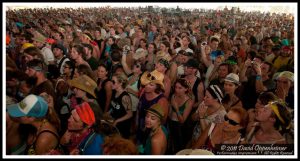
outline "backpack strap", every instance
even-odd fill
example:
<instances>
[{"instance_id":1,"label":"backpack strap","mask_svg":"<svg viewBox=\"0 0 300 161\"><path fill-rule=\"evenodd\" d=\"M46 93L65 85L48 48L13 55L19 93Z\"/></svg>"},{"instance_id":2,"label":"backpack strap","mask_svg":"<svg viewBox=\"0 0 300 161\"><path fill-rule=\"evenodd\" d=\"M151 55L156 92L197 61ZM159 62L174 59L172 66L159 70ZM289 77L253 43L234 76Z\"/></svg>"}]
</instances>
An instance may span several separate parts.
<instances>
[{"instance_id":1,"label":"backpack strap","mask_svg":"<svg viewBox=\"0 0 300 161\"><path fill-rule=\"evenodd\" d=\"M59 72L60 70L60 69L62 65L62 64L67 57L65 56L64 56L59 63L58 66Z\"/></svg>"},{"instance_id":2,"label":"backpack strap","mask_svg":"<svg viewBox=\"0 0 300 161\"><path fill-rule=\"evenodd\" d=\"M78 147L79 150L81 155L83 155L86 149L92 142L96 136L96 132L92 132L88 137L89 138L85 139L86 141L80 143Z\"/></svg>"}]
</instances>

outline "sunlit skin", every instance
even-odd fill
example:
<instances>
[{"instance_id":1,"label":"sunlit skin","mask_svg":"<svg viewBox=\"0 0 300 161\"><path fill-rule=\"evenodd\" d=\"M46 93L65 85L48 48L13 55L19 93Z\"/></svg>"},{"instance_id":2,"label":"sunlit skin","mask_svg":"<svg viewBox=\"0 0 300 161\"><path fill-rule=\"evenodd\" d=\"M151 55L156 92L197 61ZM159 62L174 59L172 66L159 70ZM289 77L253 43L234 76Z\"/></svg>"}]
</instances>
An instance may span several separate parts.
<instances>
[{"instance_id":1,"label":"sunlit skin","mask_svg":"<svg viewBox=\"0 0 300 161\"><path fill-rule=\"evenodd\" d=\"M155 69L160 72L163 73L165 73L166 69L166 68L163 64L159 63L156 63L155 65Z\"/></svg>"},{"instance_id":2,"label":"sunlit skin","mask_svg":"<svg viewBox=\"0 0 300 161\"><path fill-rule=\"evenodd\" d=\"M228 121L224 121L224 125L223 130L226 131L237 131L242 127L239 125L235 125L237 126L231 125ZM235 121L236 123L240 123L241 121L240 115L238 113L231 111L230 111L226 114L229 119Z\"/></svg>"},{"instance_id":3,"label":"sunlit skin","mask_svg":"<svg viewBox=\"0 0 300 161\"><path fill-rule=\"evenodd\" d=\"M81 120L77 112L75 111L77 110L72 110L71 115L68 120L68 129L69 131L73 131L82 130L83 128L83 124L84 124Z\"/></svg>"},{"instance_id":4,"label":"sunlit skin","mask_svg":"<svg viewBox=\"0 0 300 161\"><path fill-rule=\"evenodd\" d=\"M179 83L176 83L175 86L175 94L181 95L186 93L188 89L184 87Z\"/></svg>"},{"instance_id":5,"label":"sunlit skin","mask_svg":"<svg viewBox=\"0 0 300 161\"><path fill-rule=\"evenodd\" d=\"M106 77L108 72L106 70L103 66L99 66L97 70L97 77L101 79L107 78Z\"/></svg>"},{"instance_id":6,"label":"sunlit skin","mask_svg":"<svg viewBox=\"0 0 300 161\"><path fill-rule=\"evenodd\" d=\"M213 51L217 50L219 42L217 41L212 41L210 44L211 50Z\"/></svg>"},{"instance_id":7,"label":"sunlit skin","mask_svg":"<svg viewBox=\"0 0 300 161\"><path fill-rule=\"evenodd\" d=\"M228 67L226 66L220 66L218 72L219 79L220 78L224 78L229 74L228 71Z\"/></svg>"},{"instance_id":8,"label":"sunlit skin","mask_svg":"<svg viewBox=\"0 0 300 161\"><path fill-rule=\"evenodd\" d=\"M86 97L86 92L78 88L74 88L73 90L75 94L75 97L78 98L82 98Z\"/></svg>"},{"instance_id":9,"label":"sunlit skin","mask_svg":"<svg viewBox=\"0 0 300 161\"><path fill-rule=\"evenodd\" d=\"M260 122L264 122L268 121L268 120L270 117L272 113L272 110L270 106L268 105L267 105L263 108L256 109L255 114L255 119Z\"/></svg>"},{"instance_id":10,"label":"sunlit skin","mask_svg":"<svg viewBox=\"0 0 300 161\"><path fill-rule=\"evenodd\" d=\"M233 95L236 89L237 89L237 85L234 84L234 83L227 81L225 81L224 84L224 90L226 94Z\"/></svg>"},{"instance_id":11,"label":"sunlit skin","mask_svg":"<svg viewBox=\"0 0 300 161\"><path fill-rule=\"evenodd\" d=\"M154 83L150 83L146 85L144 91L145 93L149 93L153 92L156 88L157 85Z\"/></svg>"},{"instance_id":12,"label":"sunlit skin","mask_svg":"<svg viewBox=\"0 0 300 161\"><path fill-rule=\"evenodd\" d=\"M204 99L204 103L206 106L210 106L215 102L215 98L213 98L213 97L206 89Z\"/></svg>"},{"instance_id":13,"label":"sunlit skin","mask_svg":"<svg viewBox=\"0 0 300 161\"><path fill-rule=\"evenodd\" d=\"M35 70L31 68L28 68L28 66L25 72L29 77L37 76L36 75L36 70Z\"/></svg>"},{"instance_id":14,"label":"sunlit skin","mask_svg":"<svg viewBox=\"0 0 300 161\"><path fill-rule=\"evenodd\" d=\"M79 54L75 48L72 48L71 50L71 54L70 55L73 60L74 60L78 59L79 55Z\"/></svg>"},{"instance_id":15,"label":"sunlit skin","mask_svg":"<svg viewBox=\"0 0 300 161\"><path fill-rule=\"evenodd\" d=\"M145 119L145 127L150 129L154 129L160 125L160 121L158 117L155 115L151 113L147 112Z\"/></svg>"}]
</instances>

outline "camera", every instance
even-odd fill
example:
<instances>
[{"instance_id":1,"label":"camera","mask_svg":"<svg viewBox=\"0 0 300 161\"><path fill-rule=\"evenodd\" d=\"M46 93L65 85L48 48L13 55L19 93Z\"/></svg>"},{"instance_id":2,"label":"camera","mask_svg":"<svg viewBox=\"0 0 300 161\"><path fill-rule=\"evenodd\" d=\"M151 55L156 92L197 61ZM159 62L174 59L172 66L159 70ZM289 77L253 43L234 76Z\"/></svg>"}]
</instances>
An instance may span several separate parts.
<instances>
[{"instance_id":1,"label":"camera","mask_svg":"<svg viewBox=\"0 0 300 161\"><path fill-rule=\"evenodd\" d=\"M128 52L129 50L130 52L130 46L129 45L125 45L124 47L123 45L123 54L127 54Z\"/></svg>"}]
</instances>

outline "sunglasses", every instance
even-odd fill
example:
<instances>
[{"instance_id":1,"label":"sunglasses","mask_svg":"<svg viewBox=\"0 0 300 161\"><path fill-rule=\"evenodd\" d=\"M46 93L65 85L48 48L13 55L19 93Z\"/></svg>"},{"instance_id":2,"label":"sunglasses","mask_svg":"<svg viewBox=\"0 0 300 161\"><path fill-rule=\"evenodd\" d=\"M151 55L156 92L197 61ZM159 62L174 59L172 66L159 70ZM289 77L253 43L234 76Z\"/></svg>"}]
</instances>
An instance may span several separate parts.
<instances>
[{"instance_id":1,"label":"sunglasses","mask_svg":"<svg viewBox=\"0 0 300 161\"><path fill-rule=\"evenodd\" d=\"M156 80L156 78L149 73L147 76L148 79L152 80Z\"/></svg>"},{"instance_id":2,"label":"sunglasses","mask_svg":"<svg viewBox=\"0 0 300 161\"><path fill-rule=\"evenodd\" d=\"M231 119L229 119L227 115L224 115L224 120L230 122L228 123L234 126L236 126L240 124L235 121Z\"/></svg>"}]
</instances>

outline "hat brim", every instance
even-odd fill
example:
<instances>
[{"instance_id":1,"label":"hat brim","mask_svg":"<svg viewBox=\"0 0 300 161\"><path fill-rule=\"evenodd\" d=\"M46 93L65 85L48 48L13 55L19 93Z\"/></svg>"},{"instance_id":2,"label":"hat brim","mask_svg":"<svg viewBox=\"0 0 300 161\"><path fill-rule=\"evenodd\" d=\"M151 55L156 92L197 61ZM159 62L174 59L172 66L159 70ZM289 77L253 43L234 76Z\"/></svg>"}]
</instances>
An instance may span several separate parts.
<instances>
[{"instance_id":1,"label":"hat brim","mask_svg":"<svg viewBox=\"0 0 300 161\"><path fill-rule=\"evenodd\" d=\"M240 82L238 82L231 80L225 78L224 81L230 82L236 84L236 85L240 85Z\"/></svg>"},{"instance_id":2,"label":"hat brim","mask_svg":"<svg viewBox=\"0 0 300 161\"><path fill-rule=\"evenodd\" d=\"M90 94L95 98L96 98L95 92L93 91L86 90L88 89L86 88L80 83L73 79L72 80L68 80L68 84L73 87L75 87L84 91Z\"/></svg>"},{"instance_id":3,"label":"hat brim","mask_svg":"<svg viewBox=\"0 0 300 161\"><path fill-rule=\"evenodd\" d=\"M163 82L159 80L151 80L147 78L147 75L150 73L146 72L141 76L141 84L145 86L150 83L153 83L161 85L162 89L165 89L164 86Z\"/></svg>"},{"instance_id":4,"label":"hat brim","mask_svg":"<svg viewBox=\"0 0 300 161\"><path fill-rule=\"evenodd\" d=\"M21 111L20 108L19 103L11 105L10 105L7 107L7 111L10 116L13 117L22 117L27 115Z\"/></svg>"},{"instance_id":5,"label":"hat brim","mask_svg":"<svg viewBox=\"0 0 300 161\"><path fill-rule=\"evenodd\" d=\"M163 119L163 116L159 116L156 112L153 111L148 109L148 110L145 111L148 112L154 115L160 119Z\"/></svg>"}]
</instances>

